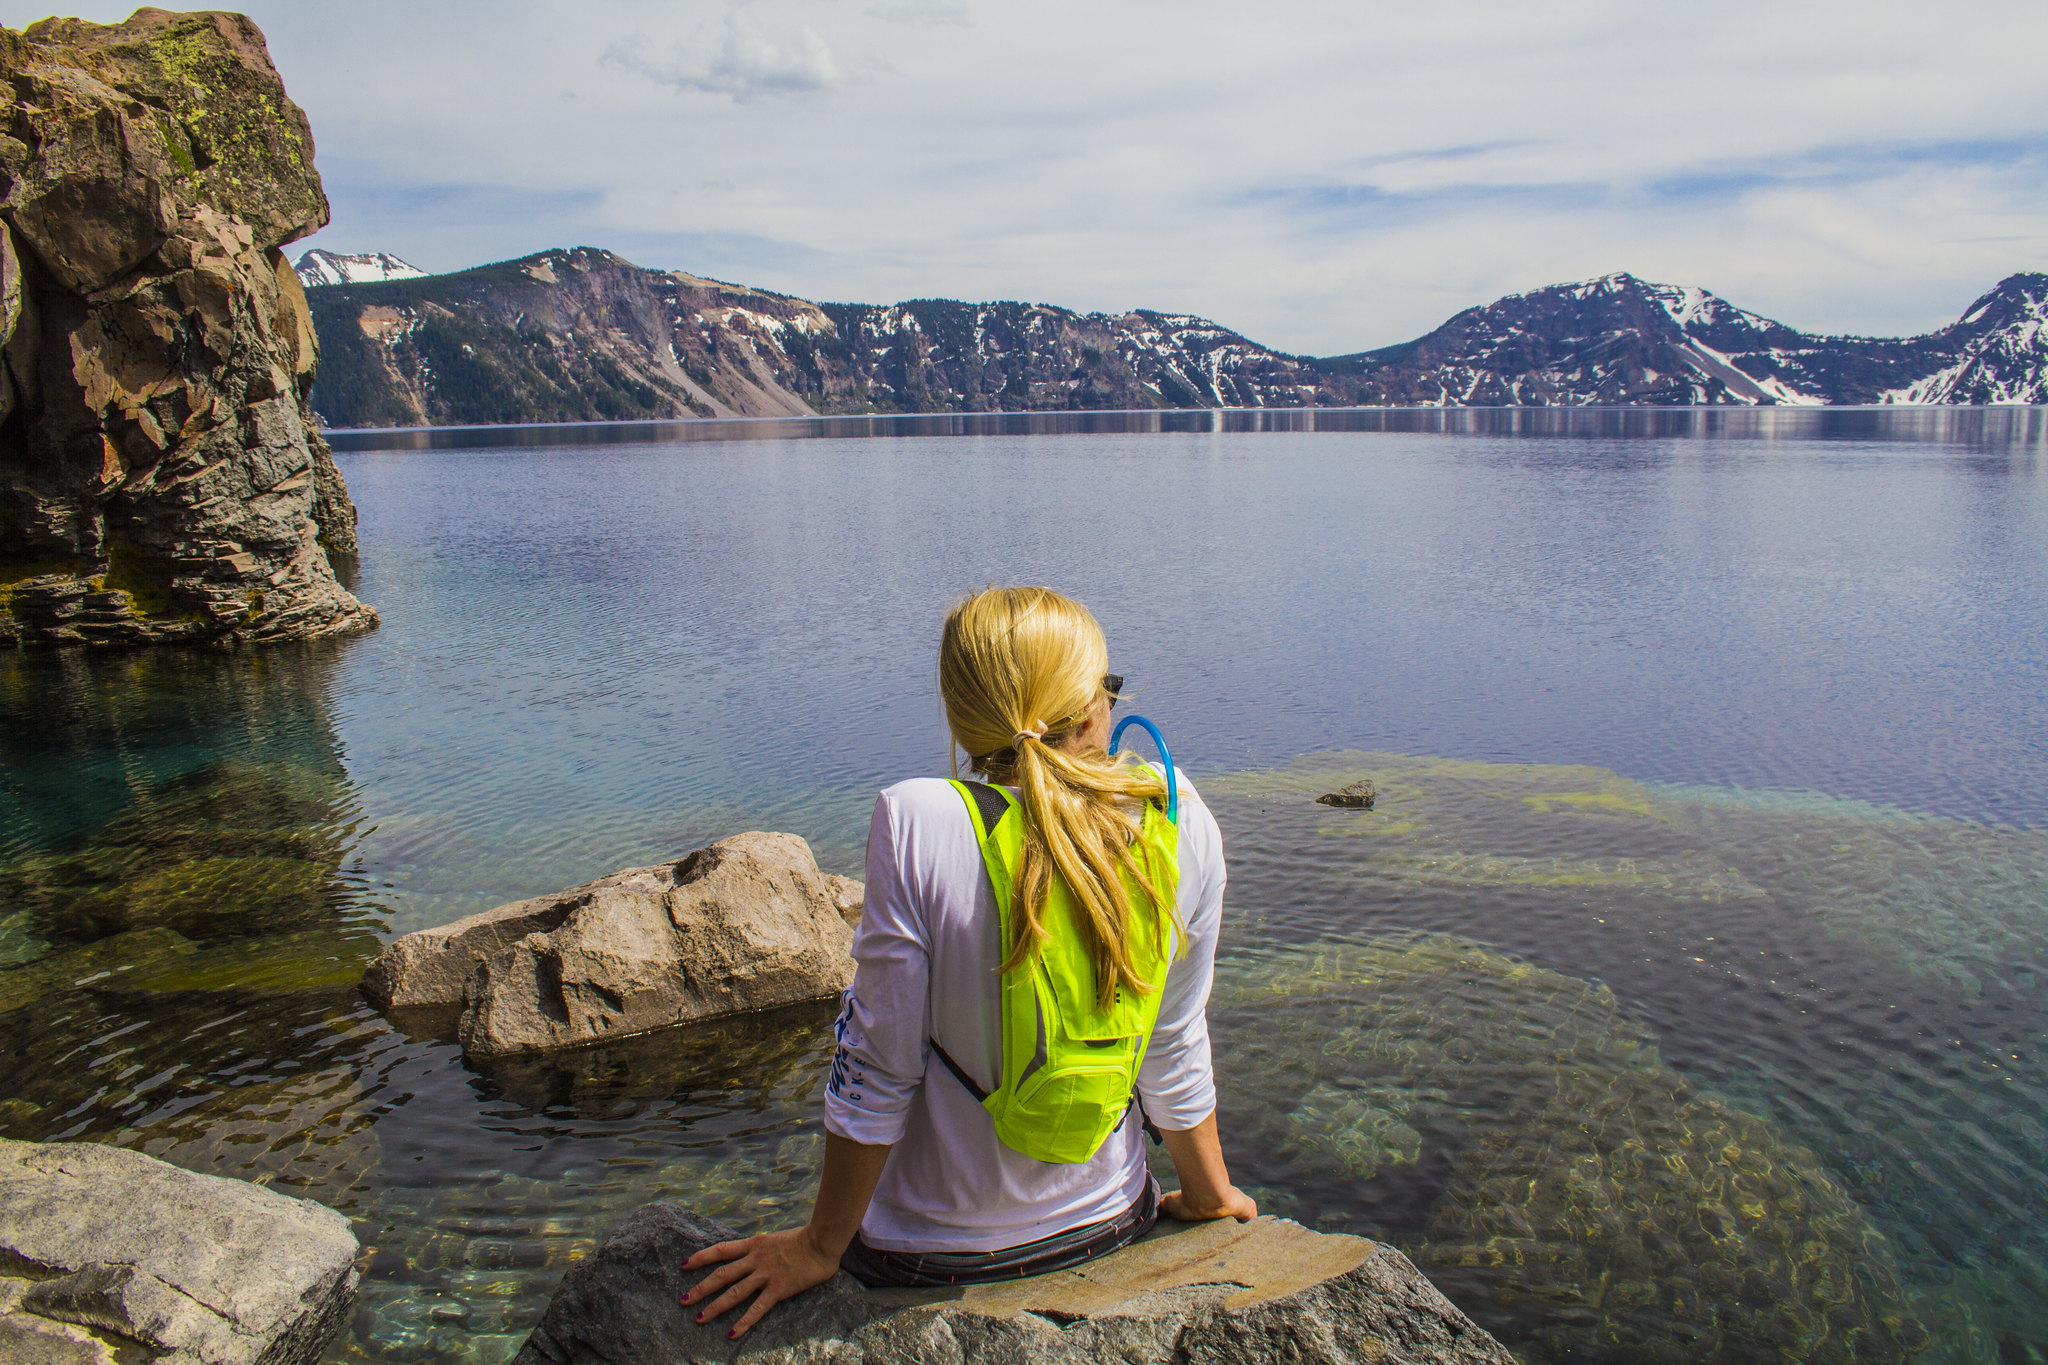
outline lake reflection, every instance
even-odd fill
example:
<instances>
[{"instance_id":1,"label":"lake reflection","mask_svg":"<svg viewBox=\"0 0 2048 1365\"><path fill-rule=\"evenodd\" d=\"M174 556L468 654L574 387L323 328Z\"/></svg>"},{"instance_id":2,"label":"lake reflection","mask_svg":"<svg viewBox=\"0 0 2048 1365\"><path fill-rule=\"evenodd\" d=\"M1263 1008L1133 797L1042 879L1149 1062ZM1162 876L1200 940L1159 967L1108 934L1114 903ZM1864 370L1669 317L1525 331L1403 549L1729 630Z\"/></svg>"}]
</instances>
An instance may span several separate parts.
<instances>
[{"instance_id":1,"label":"lake reflection","mask_svg":"<svg viewBox=\"0 0 2048 1365\"><path fill-rule=\"evenodd\" d=\"M2011 447L2048 445L2048 410L2030 407L1920 408L1791 408L1730 406L1697 408L1446 408L1113 410L1094 412L989 412L828 417L572 423L500 426L330 430L325 434L336 451L359 452L776 440L825 438L1288 433L1386 433L1622 439L1814 440L1881 440Z\"/></svg>"},{"instance_id":2,"label":"lake reflection","mask_svg":"<svg viewBox=\"0 0 2048 1365\"><path fill-rule=\"evenodd\" d=\"M669 1196L756 1228L795 1216L814 1177L828 1006L488 1068L464 1063L443 1020L385 1021L352 988L382 938L759 827L799 831L831 869L856 873L873 790L946 763L929 668L938 614L968 584L1056 581L1098 609L1138 709L1158 719L1223 821L1233 878L1214 1015L1226 1135L1269 1210L1395 1242L1528 1359L2015 1361L2048 1350L2048 904L2048 526L2037 409L1985 413L1321 413L1089 415L1078 434L594 444L344 455L363 520L362 592L387 625L363 640L261 651L0 657L0 1134L113 1141L325 1201L353 1217L370 1261L344 1359L506 1360L560 1276L633 1203ZM1311 798L1360 776L1381 788L1373 811L1334 811Z\"/></svg>"}]
</instances>

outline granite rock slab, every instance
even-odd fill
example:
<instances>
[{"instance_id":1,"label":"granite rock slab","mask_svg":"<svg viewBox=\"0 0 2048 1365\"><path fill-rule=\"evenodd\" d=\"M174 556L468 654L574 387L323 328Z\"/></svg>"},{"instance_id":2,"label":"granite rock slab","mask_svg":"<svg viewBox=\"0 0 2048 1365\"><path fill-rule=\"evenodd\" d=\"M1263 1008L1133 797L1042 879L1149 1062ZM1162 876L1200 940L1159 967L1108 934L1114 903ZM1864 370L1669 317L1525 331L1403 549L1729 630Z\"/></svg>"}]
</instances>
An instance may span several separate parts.
<instances>
[{"instance_id":1,"label":"granite rock slab","mask_svg":"<svg viewBox=\"0 0 2048 1365\"><path fill-rule=\"evenodd\" d=\"M393 941L367 970L361 986L366 996L385 1009L462 1009L457 1031L466 1054L485 1058L541 1052L834 996L852 981L851 940L864 895L861 883L820 871L805 841L793 834L750 832L719 841L672 863L625 870L569 890L510 904Z\"/></svg>"},{"instance_id":2,"label":"granite rock slab","mask_svg":"<svg viewBox=\"0 0 2048 1365\"><path fill-rule=\"evenodd\" d=\"M151 1361L171 1365L313 1365L340 1330L356 1295L358 1244L344 1216L317 1204L284 1196L245 1182L190 1172L136 1152L92 1143L0 1143L0 1363Z\"/></svg>"},{"instance_id":3,"label":"granite rock slab","mask_svg":"<svg viewBox=\"0 0 2048 1365\"><path fill-rule=\"evenodd\" d=\"M1077 1270L1001 1284L942 1290L867 1290L845 1273L775 1308L740 1343L725 1340L726 1320L700 1327L678 1299L703 1272L683 1273L681 1263L701 1247L736 1236L733 1230L672 1203L654 1203L628 1214L592 1257L569 1270L515 1365L698 1365L743 1361L771 1365L897 1365L1027 1361L1076 1365L1272 1365L1512 1364L1512 1355L1445 1298L1398 1251L1367 1239L1317 1233L1284 1219L1182 1225L1165 1219L1150 1237Z\"/></svg>"}]
</instances>

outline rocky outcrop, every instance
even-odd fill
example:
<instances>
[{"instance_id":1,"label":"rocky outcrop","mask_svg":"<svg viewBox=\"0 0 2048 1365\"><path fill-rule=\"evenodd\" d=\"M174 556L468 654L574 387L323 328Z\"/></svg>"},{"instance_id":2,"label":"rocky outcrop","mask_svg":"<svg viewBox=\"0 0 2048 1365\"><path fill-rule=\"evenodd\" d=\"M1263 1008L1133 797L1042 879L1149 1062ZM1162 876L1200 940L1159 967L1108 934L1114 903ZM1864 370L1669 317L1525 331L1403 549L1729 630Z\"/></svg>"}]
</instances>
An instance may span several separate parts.
<instances>
[{"instance_id":1,"label":"rocky outcrop","mask_svg":"<svg viewBox=\"0 0 2048 1365\"><path fill-rule=\"evenodd\" d=\"M1318 803L1339 807L1371 809L1377 800L1377 791L1370 779L1359 779L1315 798Z\"/></svg>"},{"instance_id":2,"label":"rocky outcrop","mask_svg":"<svg viewBox=\"0 0 2048 1365\"><path fill-rule=\"evenodd\" d=\"M828 1360L853 1365L1039 1360L1087 1364L1265 1365L1277 1360L1313 1365L1440 1363L1510 1365L1514 1357L1443 1297L1399 1252L1360 1237L1323 1235L1278 1219L1185 1225L1165 1220L1149 1238L1074 1271L999 1284L935 1291L867 1291L845 1274L778 1306L739 1344L725 1340L726 1320L700 1327L678 1299L702 1272L684 1274L680 1265L695 1250L738 1234L673 1204L657 1202L630 1213L593 1256L570 1270L517 1359L517 1365L646 1365L745 1359L767 1365Z\"/></svg>"},{"instance_id":3,"label":"rocky outcrop","mask_svg":"<svg viewBox=\"0 0 2048 1365\"><path fill-rule=\"evenodd\" d=\"M107 1362L154 1358L170 1365L293 1365L318 1361L345 1319L355 1295L357 1243L345 1218L331 1210L235 1180L194 1174L133 1151L87 1143L33 1144L0 1140L0 1361Z\"/></svg>"},{"instance_id":4,"label":"rocky outcrop","mask_svg":"<svg viewBox=\"0 0 2048 1365\"><path fill-rule=\"evenodd\" d=\"M355 512L307 402L319 353L303 290L280 248L328 221L306 117L286 96L257 28L243 16L141 10L117 26L54 18L0 36L0 448L0 644L263 640L349 633L375 625L376 616L338 583L330 556L353 556Z\"/></svg>"},{"instance_id":5,"label":"rocky outcrop","mask_svg":"<svg viewBox=\"0 0 2048 1365\"><path fill-rule=\"evenodd\" d=\"M391 942L363 977L363 993L385 1008L463 1007L459 1030L464 1051L481 1058L540 1051L832 996L851 981L850 944L862 897L860 883L819 871L806 843L796 835L752 832L721 840L674 863L626 870L570 890L511 904Z\"/></svg>"}]
</instances>

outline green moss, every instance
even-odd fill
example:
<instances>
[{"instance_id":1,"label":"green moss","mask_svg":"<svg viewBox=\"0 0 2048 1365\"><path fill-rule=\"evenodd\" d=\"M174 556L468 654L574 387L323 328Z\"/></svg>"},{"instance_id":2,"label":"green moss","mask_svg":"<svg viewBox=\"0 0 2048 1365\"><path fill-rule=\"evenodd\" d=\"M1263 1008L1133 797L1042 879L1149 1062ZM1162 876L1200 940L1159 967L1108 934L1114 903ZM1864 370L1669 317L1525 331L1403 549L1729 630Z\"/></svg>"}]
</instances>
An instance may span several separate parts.
<instances>
[{"instance_id":1,"label":"green moss","mask_svg":"<svg viewBox=\"0 0 2048 1365\"><path fill-rule=\"evenodd\" d=\"M165 958L109 981L109 989L154 994L179 993L238 993L271 994L352 986L359 981L368 962L375 957L380 945L373 933L348 934L323 930L268 938L235 941L192 954Z\"/></svg>"},{"instance_id":2,"label":"green moss","mask_svg":"<svg viewBox=\"0 0 2048 1365\"><path fill-rule=\"evenodd\" d=\"M1494 764L1401 754L1348 752L1308 755L1278 770L1206 777L1202 791L1212 800L1296 803L1317 837L1303 851L1364 880L1378 894L1406 898L1416 887L1497 888L1576 899L1576 908L1639 923L1677 904L1773 898L1908 975L1974 995L1989 980L2018 984L2016 973L2038 947L2039 886L2048 875L2048 833L1979 826L1821 796L1634 782L1604 769L1570 765ZM1381 792L1375 809L1340 815L1312 805L1317 794L1369 774Z\"/></svg>"},{"instance_id":3,"label":"green moss","mask_svg":"<svg viewBox=\"0 0 2048 1365\"><path fill-rule=\"evenodd\" d=\"M18 586L35 579L54 577L63 578L76 577L83 565L74 558L58 556L43 556L0 560L0 615L25 624L29 621L28 610L29 603Z\"/></svg>"},{"instance_id":4,"label":"green moss","mask_svg":"<svg viewBox=\"0 0 2048 1365\"><path fill-rule=\"evenodd\" d=\"M194 21L181 24L145 44L145 48L163 73L203 97L207 89L206 75L212 62L212 54L206 41L201 35L206 28L203 22Z\"/></svg>"},{"instance_id":5,"label":"green moss","mask_svg":"<svg viewBox=\"0 0 2048 1365\"><path fill-rule=\"evenodd\" d=\"M34 919L27 911L18 911L0 918L0 968L12 967L37 960L47 954L51 946L49 942L33 933Z\"/></svg>"},{"instance_id":6,"label":"green moss","mask_svg":"<svg viewBox=\"0 0 2048 1365\"><path fill-rule=\"evenodd\" d=\"M151 578L145 560L126 542L112 539L107 546L108 570L91 581L95 589L103 591L110 588L126 594L136 615L148 620L161 621L181 619L194 622L204 619L196 613L182 609L183 605L166 585Z\"/></svg>"},{"instance_id":7,"label":"green moss","mask_svg":"<svg viewBox=\"0 0 2048 1365\"><path fill-rule=\"evenodd\" d=\"M156 120L165 145L166 154L176 167L188 177L197 177L198 167L189 147L183 130L166 111L156 110Z\"/></svg>"},{"instance_id":8,"label":"green moss","mask_svg":"<svg viewBox=\"0 0 2048 1365\"><path fill-rule=\"evenodd\" d=\"M82 561L70 556L47 555L0 560L0 586L9 586L34 578L59 576L63 577L76 576L83 567Z\"/></svg>"},{"instance_id":9,"label":"green moss","mask_svg":"<svg viewBox=\"0 0 2048 1365\"><path fill-rule=\"evenodd\" d=\"M177 22L170 29L141 43L139 56L159 75L148 97L169 106L158 118L170 158L197 184L211 183L213 191L228 190L232 200L253 192L266 201L280 194L290 201L301 196L312 173L306 141L281 93L222 51L209 23L201 18ZM248 207L232 202L222 205L248 216Z\"/></svg>"},{"instance_id":10,"label":"green moss","mask_svg":"<svg viewBox=\"0 0 2048 1365\"><path fill-rule=\"evenodd\" d=\"M1631 818L1667 821L1672 817L1639 790L1635 791L1553 792L1520 795L1520 799L1539 814L1561 813L1579 815L1591 818Z\"/></svg>"},{"instance_id":11,"label":"green moss","mask_svg":"<svg viewBox=\"0 0 2048 1365\"><path fill-rule=\"evenodd\" d=\"M223 925L249 921L288 922L306 913L323 911L330 867L289 857L230 856L202 858L83 895L69 905L72 920L110 930L166 923L187 934L202 935Z\"/></svg>"},{"instance_id":12,"label":"green moss","mask_svg":"<svg viewBox=\"0 0 2048 1365\"><path fill-rule=\"evenodd\" d=\"M174 932L159 927L116 935L0 973L0 1013L20 1008L53 993L101 985L119 975L161 963L164 959L196 953L196 945Z\"/></svg>"}]
</instances>

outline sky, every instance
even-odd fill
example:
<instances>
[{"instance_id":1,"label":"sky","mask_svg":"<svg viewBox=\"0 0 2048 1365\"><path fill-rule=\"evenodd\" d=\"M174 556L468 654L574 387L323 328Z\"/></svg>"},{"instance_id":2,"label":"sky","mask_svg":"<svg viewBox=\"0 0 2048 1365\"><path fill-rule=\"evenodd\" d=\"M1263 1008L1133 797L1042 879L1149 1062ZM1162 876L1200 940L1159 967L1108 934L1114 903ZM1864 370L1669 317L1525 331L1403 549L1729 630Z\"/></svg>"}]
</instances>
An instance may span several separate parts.
<instances>
[{"instance_id":1,"label":"sky","mask_svg":"<svg viewBox=\"0 0 2048 1365\"><path fill-rule=\"evenodd\" d=\"M1739 305L1808 331L1900 335L1941 327L2008 273L2048 268L2048 6L2036 0L1527 3L1240 0L406 0L250 0L289 92L310 116L333 223L292 250L387 251L436 273L573 244L605 247L635 261L823 300L1015 299L1112 312L1138 307L1205 315L1282 351L1332 355L1404 341L1497 296L1624 269L1657 282L1703 285ZM0 0L0 22L17 28L49 11ZM132 7L80 4L80 17L113 22Z\"/></svg>"}]
</instances>

